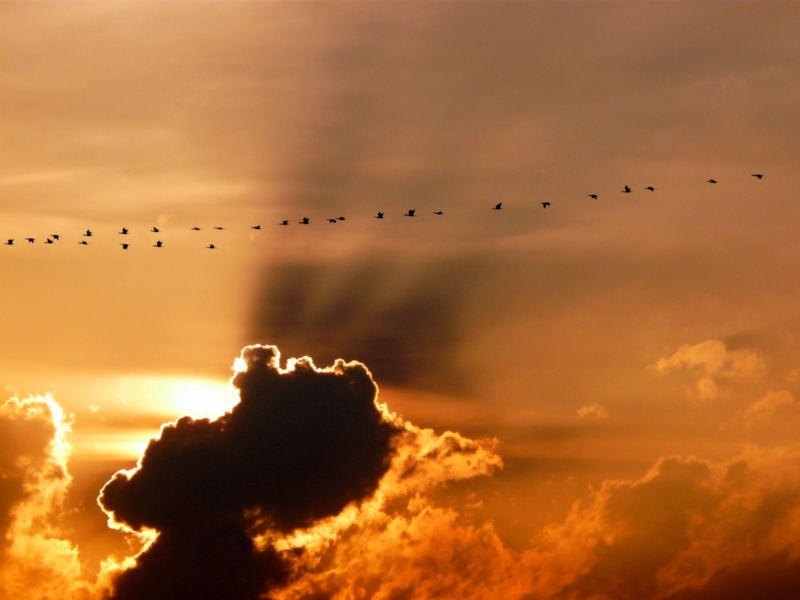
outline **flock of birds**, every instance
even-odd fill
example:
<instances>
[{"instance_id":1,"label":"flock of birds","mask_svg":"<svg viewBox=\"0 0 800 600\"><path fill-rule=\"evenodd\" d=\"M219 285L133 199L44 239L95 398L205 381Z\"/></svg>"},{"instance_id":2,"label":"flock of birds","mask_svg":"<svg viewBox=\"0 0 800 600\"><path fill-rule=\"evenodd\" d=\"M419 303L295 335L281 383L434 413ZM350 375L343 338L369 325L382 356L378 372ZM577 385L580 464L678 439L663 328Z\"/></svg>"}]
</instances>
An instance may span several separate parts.
<instances>
[{"instance_id":1,"label":"flock of birds","mask_svg":"<svg viewBox=\"0 0 800 600\"><path fill-rule=\"evenodd\" d=\"M60 234L51 234L45 238L44 244L54 244L62 239ZM334 224L347 219L343 216L326 219L328 223ZM402 216L411 217L416 217L416 209L410 209ZM308 225L312 222L309 217L303 217L298 223L302 225ZM93 230L88 229L81 235L85 238L90 238L94 236ZM163 240L156 240L152 247L163 248L164 244ZM628 194L634 190L626 184L620 192ZM499 202L490 209L498 211L503 209L503 203ZM3 244L9 246L15 245L15 238L10 238ZM374 218L384 220L385 212L377 212ZM25 241L30 244L35 244L36 238L32 237L25 237ZM117 234L122 235L129 235L130 231L124 227ZM120 245L126 251L132 244L123 241ZM546 209L552 204L548 201L541 201L541 206ZM759 180L763 178L763 174L753 172L752 176ZM655 192L655 187L646 185L643 189L651 192ZM288 220L278 222L278 226L286 226L290 224ZM159 228L155 226L149 231L156 234L161 232ZM597 194L587 194L588 197L597 200L600 196ZM714 178L707 179L707 183L714 184L719 183ZM84 239L77 243L83 245L89 245L88 240ZM211 250L218 248L212 243L205 247ZM260 230L262 225L253 225L251 229ZM439 210L432 213L436 215L444 215L443 211ZM196 226L191 228L192 231L199 231L203 229ZM214 226L213 230L224 230L222 226Z\"/></svg>"}]
</instances>

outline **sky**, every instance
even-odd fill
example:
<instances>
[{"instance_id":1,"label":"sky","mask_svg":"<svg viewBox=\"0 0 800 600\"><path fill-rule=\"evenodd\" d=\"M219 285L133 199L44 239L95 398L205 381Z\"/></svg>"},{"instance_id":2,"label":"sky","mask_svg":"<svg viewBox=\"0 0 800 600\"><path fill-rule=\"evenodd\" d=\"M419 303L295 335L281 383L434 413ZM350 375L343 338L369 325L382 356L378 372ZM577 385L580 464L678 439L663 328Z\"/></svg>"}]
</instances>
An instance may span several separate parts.
<instances>
[{"instance_id":1,"label":"sky","mask_svg":"<svg viewBox=\"0 0 800 600\"><path fill-rule=\"evenodd\" d=\"M800 585L800 242L798 237L800 8L796 2L692 1L608 2L145 0L11 2L0 8L0 274L0 597L44 600L409 598L638 599L794 598Z\"/></svg>"}]
</instances>

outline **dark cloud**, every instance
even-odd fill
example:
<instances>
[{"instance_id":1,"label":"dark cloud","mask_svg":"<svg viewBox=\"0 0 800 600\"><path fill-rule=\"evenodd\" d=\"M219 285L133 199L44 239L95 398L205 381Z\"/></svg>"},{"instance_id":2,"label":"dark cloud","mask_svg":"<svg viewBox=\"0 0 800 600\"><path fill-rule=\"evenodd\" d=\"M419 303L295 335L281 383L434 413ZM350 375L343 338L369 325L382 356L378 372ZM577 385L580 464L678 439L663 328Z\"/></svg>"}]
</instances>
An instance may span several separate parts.
<instances>
[{"instance_id":1,"label":"dark cloud","mask_svg":"<svg viewBox=\"0 0 800 600\"><path fill-rule=\"evenodd\" d=\"M139 557L135 567L121 573L116 579L113 599L205 598L256 599L269 584L286 578L289 566L272 547L258 548L252 536L267 532L286 533L341 511L347 505L370 496L389 467L394 440L401 429L375 403L377 388L365 365L338 360L330 369L317 369L308 357L289 361L286 370L280 367L278 349L270 346L249 346L241 352L247 368L232 379L242 401L217 420L184 418L163 427L159 438L151 441L134 472L118 472L104 487L98 501L117 522L137 531L147 528L158 530L159 538Z\"/></svg>"}]
</instances>

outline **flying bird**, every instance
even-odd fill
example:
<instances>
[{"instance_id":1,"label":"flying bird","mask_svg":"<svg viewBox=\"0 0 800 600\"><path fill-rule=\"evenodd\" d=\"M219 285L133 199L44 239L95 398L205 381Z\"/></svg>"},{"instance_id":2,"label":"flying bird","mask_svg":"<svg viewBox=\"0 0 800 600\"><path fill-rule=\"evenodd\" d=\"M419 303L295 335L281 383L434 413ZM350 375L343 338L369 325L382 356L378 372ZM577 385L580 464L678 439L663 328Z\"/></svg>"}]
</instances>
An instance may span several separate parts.
<instances>
[{"instance_id":1,"label":"flying bird","mask_svg":"<svg viewBox=\"0 0 800 600\"><path fill-rule=\"evenodd\" d=\"M211 245L207 246L207 249L215 249L215 245L213 244L209 244Z\"/></svg>"},{"instance_id":2,"label":"flying bird","mask_svg":"<svg viewBox=\"0 0 800 600\"><path fill-rule=\"evenodd\" d=\"M8 239L5 245L13 245L14 243L14 239Z\"/></svg>"},{"instance_id":3,"label":"flying bird","mask_svg":"<svg viewBox=\"0 0 800 600\"><path fill-rule=\"evenodd\" d=\"M415 215L415 209L409 209L408 211L404 216L414 217Z\"/></svg>"},{"instance_id":4,"label":"flying bird","mask_svg":"<svg viewBox=\"0 0 800 600\"><path fill-rule=\"evenodd\" d=\"M120 234L127 235L129 231L127 228L122 228L122 230L118 233Z\"/></svg>"},{"instance_id":5,"label":"flying bird","mask_svg":"<svg viewBox=\"0 0 800 600\"><path fill-rule=\"evenodd\" d=\"M219 226L215 226L214 229L217 230L223 230L224 228Z\"/></svg>"},{"instance_id":6,"label":"flying bird","mask_svg":"<svg viewBox=\"0 0 800 600\"><path fill-rule=\"evenodd\" d=\"M502 202L501 202L497 204L493 207L493 210L501 210L502 208Z\"/></svg>"},{"instance_id":7,"label":"flying bird","mask_svg":"<svg viewBox=\"0 0 800 600\"><path fill-rule=\"evenodd\" d=\"M83 240L78 243L81 245L88 245L88 242L85 240Z\"/></svg>"},{"instance_id":8,"label":"flying bird","mask_svg":"<svg viewBox=\"0 0 800 600\"><path fill-rule=\"evenodd\" d=\"M288 226L289 223L288 220L283 220L283 221L279 223L279 225L284 226Z\"/></svg>"},{"instance_id":9,"label":"flying bird","mask_svg":"<svg viewBox=\"0 0 800 600\"><path fill-rule=\"evenodd\" d=\"M625 185L623 190L621 191L624 193L630 193L632 192L631 188L627 185Z\"/></svg>"},{"instance_id":10,"label":"flying bird","mask_svg":"<svg viewBox=\"0 0 800 600\"><path fill-rule=\"evenodd\" d=\"M756 179L761 179L763 178L763 174L757 173L755 173L751 176L758 178Z\"/></svg>"},{"instance_id":11,"label":"flying bird","mask_svg":"<svg viewBox=\"0 0 800 600\"><path fill-rule=\"evenodd\" d=\"M127 250L129 246L130 245L126 243L122 243L121 245L123 250Z\"/></svg>"},{"instance_id":12,"label":"flying bird","mask_svg":"<svg viewBox=\"0 0 800 600\"><path fill-rule=\"evenodd\" d=\"M708 183L712 183L713 184L717 183L717 180L711 179L707 180Z\"/></svg>"},{"instance_id":13,"label":"flying bird","mask_svg":"<svg viewBox=\"0 0 800 600\"><path fill-rule=\"evenodd\" d=\"M161 248L163 246L163 242L159 240L159 241L156 242L156 244L154 244L154 247Z\"/></svg>"},{"instance_id":14,"label":"flying bird","mask_svg":"<svg viewBox=\"0 0 800 600\"><path fill-rule=\"evenodd\" d=\"M650 191L653 192L655 191L655 188L652 186L648 186L643 189L645 189Z\"/></svg>"},{"instance_id":15,"label":"flying bird","mask_svg":"<svg viewBox=\"0 0 800 600\"><path fill-rule=\"evenodd\" d=\"M331 219L327 219L329 223L333 223L333 224L337 223L337 219L333 218L329 218Z\"/></svg>"},{"instance_id":16,"label":"flying bird","mask_svg":"<svg viewBox=\"0 0 800 600\"><path fill-rule=\"evenodd\" d=\"M53 239L49 238L47 238L45 242L47 244L52 244L54 243Z\"/></svg>"},{"instance_id":17,"label":"flying bird","mask_svg":"<svg viewBox=\"0 0 800 600\"><path fill-rule=\"evenodd\" d=\"M83 234L85 237L89 237L93 235L93 232L91 230L87 229L87 231Z\"/></svg>"},{"instance_id":18,"label":"flying bird","mask_svg":"<svg viewBox=\"0 0 800 600\"><path fill-rule=\"evenodd\" d=\"M339 216L341 217L338 217L338 220L343 221L347 219L343 216Z\"/></svg>"},{"instance_id":19,"label":"flying bird","mask_svg":"<svg viewBox=\"0 0 800 600\"><path fill-rule=\"evenodd\" d=\"M382 212L378 212L375 218L379 219L383 219L384 217L384 213Z\"/></svg>"},{"instance_id":20,"label":"flying bird","mask_svg":"<svg viewBox=\"0 0 800 600\"><path fill-rule=\"evenodd\" d=\"M434 214L439 215L443 215L443 211L434 211Z\"/></svg>"},{"instance_id":21,"label":"flying bird","mask_svg":"<svg viewBox=\"0 0 800 600\"><path fill-rule=\"evenodd\" d=\"M202 229L196 226L191 229L194 231L199 231Z\"/></svg>"},{"instance_id":22,"label":"flying bird","mask_svg":"<svg viewBox=\"0 0 800 600\"><path fill-rule=\"evenodd\" d=\"M35 238L26 238L26 241L30 242L28 243L33 243L35 242Z\"/></svg>"},{"instance_id":23,"label":"flying bird","mask_svg":"<svg viewBox=\"0 0 800 600\"><path fill-rule=\"evenodd\" d=\"M542 207L545 208L549 207L551 204L550 202L546 201L542 202L541 203Z\"/></svg>"},{"instance_id":24,"label":"flying bird","mask_svg":"<svg viewBox=\"0 0 800 600\"><path fill-rule=\"evenodd\" d=\"M596 194L589 194L588 197L589 197L596 200L598 199L598 195Z\"/></svg>"},{"instance_id":25,"label":"flying bird","mask_svg":"<svg viewBox=\"0 0 800 600\"><path fill-rule=\"evenodd\" d=\"M54 240L58 241L60 239L60 235L58 234L51 234L51 236Z\"/></svg>"},{"instance_id":26,"label":"flying bird","mask_svg":"<svg viewBox=\"0 0 800 600\"><path fill-rule=\"evenodd\" d=\"M301 221L298 223L303 224L309 224L309 218L307 217L303 217Z\"/></svg>"},{"instance_id":27,"label":"flying bird","mask_svg":"<svg viewBox=\"0 0 800 600\"><path fill-rule=\"evenodd\" d=\"M262 229L260 225L254 225L256 226L251 226L251 229L258 230Z\"/></svg>"},{"instance_id":28,"label":"flying bird","mask_svg":"<svg viewBox=\"0 0 800 600\"><path fill-rule=\"evenodd\" d=\"M154 232L157 233L161 231L156 227L154 226L151 230L151 232Z\"/></svg>"}]
</instances>

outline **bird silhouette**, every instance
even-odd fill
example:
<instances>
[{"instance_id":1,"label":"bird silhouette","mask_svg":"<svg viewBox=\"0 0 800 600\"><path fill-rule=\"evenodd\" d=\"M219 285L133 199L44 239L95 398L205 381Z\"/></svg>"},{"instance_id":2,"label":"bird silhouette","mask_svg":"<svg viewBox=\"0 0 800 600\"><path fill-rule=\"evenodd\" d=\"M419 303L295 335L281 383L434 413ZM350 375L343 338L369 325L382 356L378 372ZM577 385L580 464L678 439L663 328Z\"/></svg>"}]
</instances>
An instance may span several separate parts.
<instances>
[{"instance_id":1,"label":"bird silhouette","mask_svg":"<svg viewBox=\"0 0 800 600\"><path fill-rule=\"evenodd\" d=\"M542 207L545 208L549 207L551 203L547 201L543 201L545 202L541 202Z\"/></svg>"},{"instance_id":2,"label":"bird silhouette","mask_svg":"<svg viewBox=\"0 0 800 600\"><path fill-rule=\"evenodd\" d=\"M415 209L409 209L408 212L403 216L414 217L415 215Z\"/></svg>"},{"instance_id":3,"label":"bird silhouette","mask_svg":"<svg viewBox=\"0 0 800 600\"><path fill-rule=\"evenodd\" d=\"M47 238L45 242L47 244L52 244L54 243L53 239L49 238Z\"/></svg>"},{"instance_id":4,"label":"bird silhouette","mask_svg":"<svg viewBox=\"0 0 800 600\"><path fill-rule=\"evenodd\" d=\"M127 235L129 231L127 228L122 228L122 230L118 233L120 234Z\"/></svg>"},{"instance_id":5,"label":"bird silhouette","mask_svg":"<svg viewBox=\"0 0 800 600\"><path fill-rule=\"evenodd\" d=\"M434 211L434 214L439 215L443 215L443 211Z\"/></svg>"},{"instance_id":6,"label":"bird silhouette","mask_svg":"<svg viewBox=\"0 0 800 600\"><path fill-rule=\"evenodd\" d=\"M121 245L123 250L127 250L129 246L130 245L126 243L122 243Z\"/></svg>"},{"instance_id":7,"label":"bird silhouette","mask_svg":"<svg viewBox=\"0 0 800 600\"><path fill-rule=\"evenodd\" d=\"M655 191L655 188L652 186L648 186L643 189L645 189L650 191L653 192Z\"/></svg>"},{"instance_id":8,"label":"bird silhouette","mask_svg":"<svg viewBox=\"0 0 800 600\"><path fill-rule=\"evenodd\" d=\"M157 243L153 246L159 248L163 247L163 242L159 240L159 241L155 242Z\"/></svg>"},{"instance_id":9,"label":"bird silhouette","mask_svg":"<svg viewBox=\"0 0 800 600\"><path fill-rule=\"evenodd\" d=\"M88 245L88 241L84 240L83 240L79 242L79 245Z\"/></svg>"},{"instance_id":10,"label":"bird silhouette","mask_svg":"<svg viewBox=\"0 0 800 600\"><path fill-rule=\"evenodd\" d=\"M156 227L155 226L149 231L157 233L161 231Z\"/></svg>"},{"instance_id":11,"label":"bird silhouette","mask_svg":"<svg viewBox=\"0 0 800 600\"><path fill-rule=\"evenodd\" d=\"M215 249L215 245L213 244L209 244L211 245L207 246L207 249Z\"/></svg>"},{"instance_id":12,"label":"bird silhouette","mask_svg":"<svg viewBox=\"0 0 800 600\"><path fill-rule=\"evenodd\" d=\"M383 219L384 217L384 213L382 212L378 212L375 218L379 219Z\"/></svg>"},{"instance_id":13,"label":"bird silhouette","mask_svg":"<svg viewBox=\"0 0 800 600\"><path fill-rule=\"evenodd\" d=\"M202 229L196 226L191 229L194 231L199 231Z\"/></svg>"},{"instance_id":14,"label":"bird silhouette","mask_svg":"<svg viewBox=\"0 0 800 600\"><path fill-rule=\"evenodd\" d=\"M58 234L51 234L51 237L55 240L57 241L60 240L60 235Z\"/></svg>"},{"instance_id":15,"label":"bird silhouette","mask_svg":"<svg viewBox=\"0 0 800 600\"><path fill-rule=\"evenodd\" d=\"M337 223L337 219L333 218L331 218L327 220L329 223L333 223L333 224Z\"/></svg>"},{"instance_id":16,"label":"bird silhouette","mask_svg":"<svg viewBox=\"0 0 800 600\"><path fill-rule=\"evenodd\" d=\"M631 188L627 185L625 185L623 190L621 191L624 193L630 193L632 192Z\"/></svg>"},{"instance_id":17,"label":"bird silhouette","mask_svg":"<svg viewBox=\"0 0 800 600\"><path fill-rule=\"evenodd\" d=\"M5 245L9 245L9 246L14 244L14 239L8 239L6 243L5 241Z\"/></svg>"},{"instance_id":18,"label":"bird silhouette","mask_svg":"<svg viewBox=\"0 0 800 600\"><path fill-rule=\"evenodd\" d=\"M87 237L91 237L93 234L93 232L91 230L87 229L87 230L83 235Z\"/></svg>"},{"instance_id":19,"label":"bird silhouette","mask_svg":"<svg viewBox=\"0 0 800 600\"><path fill-rule=\"evenodd\" d=\"M310 221L308 217L303 217L301 221L298 223L303 224L309 224Z\"/></svg>"},{"instance_id":20,"label":"bird silhouette","mask_svg":"<svg viewBox=\"0 0 800 600\"><path fill-rule=\"evenodd\" d=\"M717 183L717 180L711 179L707 180L708 183L712 183L713 184Z\"/></svg>"},{"instance_id":21,"label":"bird silhouette","mask_svg":"<svg viewBox=\"0 0 800 600\"><path fill-rule=\"evenodd\" d=\"M289 222L288 220L283 220L283 221L279 223L279 225L284 226L288 226Z\"/></svg>"},{"instance_id":22,"label":"bird silhouette","mask_svg":"<svg viewBox=\"0 0 800 600\"><path fill-rule=\"evenodd\" d=\"M215 226L214 229L217 230L223 230L224 228L219 226Z\"/></svg>"},{"instance_id":23,"label":"bird silhouette","mask_svg":"<svg viewBox=\"0 0 800 600\"><path fill-rule=\"evenodd\" d=\"M343 221L347 219L343 216L341 216L337 218L338 220Z\"/></svg>"},{"instance_id":24,"label":"bird silhouette","mask_svg":"<svg viewBox=\"0 0 800 600\"><path fill-rule=\"evenodd\" d=\"M756 179L761 179L763 178L763 174L757 173L755 173L751 176L758 178Z\"/></svg>"},{"instance_id":25,"label":"bird silhouette","mask_svg":"<svg viewBox=\"0 0 800 600\"><path fill-rule=\"evenodd\" d=\"M493 207L493 210L501 210L502 208L502 202L501 202L497 204Z\"/></svg>"},{"instance_id":26,"label":"bird silhouette","mask_svg":"<svg viewBox=\"0 0 800 600\"><path fill-rule=\"evenodd\" d=\"M589 197L596 200L598 199L598 195L596 194L589 194L588 197Z\"/></svg>"},{"instance_id":27,"label":"bird silhouette","mask_svg":"<svg viewBox=\"0 0 800 600\"><path fill-rule=\"evenodd\" d=\"M260 225L254 225L256 226L251 226L251 229L258 230L262 229Z\"/></svg>"},{"instance_id":28,"label":"bird silhouette","mask_svg":"<svg viewBox=\"0 0 800 600\"><path fill-rule=\"evenodd\" d=\"M33 243L35 242L35 238L26 238L26 241L30 242L28 243Z\"/></svg>"}]
</instances>

